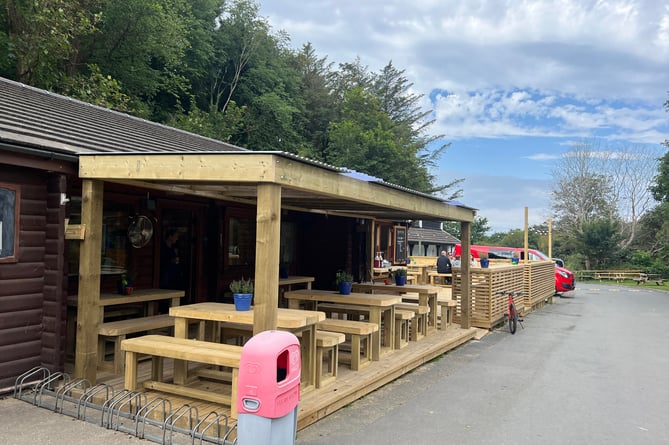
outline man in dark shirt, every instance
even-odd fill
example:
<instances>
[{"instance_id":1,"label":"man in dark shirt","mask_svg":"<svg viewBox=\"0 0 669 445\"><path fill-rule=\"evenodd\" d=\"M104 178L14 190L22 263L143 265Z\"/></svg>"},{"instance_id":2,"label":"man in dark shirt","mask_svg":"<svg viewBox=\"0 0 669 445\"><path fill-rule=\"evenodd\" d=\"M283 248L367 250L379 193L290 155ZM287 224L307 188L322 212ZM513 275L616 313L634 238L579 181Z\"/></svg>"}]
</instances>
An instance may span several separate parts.
<instances>
[{"instance_id":1,"label":"man in dark shirt","mask_svg":"<svg viewBox=\"0 0 669 445\"><path fill-rule=\"evenodd\" d=\"M451 273L452 271L452 266L449 258L446 251L442 251L440 256L437 261L437 272L440 273Z\"/></svg>"},{"instance_id":2,"label":"man in dark shirt","mask_svg":"<svg viewBox=\"0 0 669 445\"><path fill-rule=\"evenodd\" d=\"M437 260L437 272L440 273L448 273L448 274L452 273L452 265L446 251L442 251L440 255ZM450 284L451 280L449 277L444 277L444 283Z\"/></svg>"}]
</instances>

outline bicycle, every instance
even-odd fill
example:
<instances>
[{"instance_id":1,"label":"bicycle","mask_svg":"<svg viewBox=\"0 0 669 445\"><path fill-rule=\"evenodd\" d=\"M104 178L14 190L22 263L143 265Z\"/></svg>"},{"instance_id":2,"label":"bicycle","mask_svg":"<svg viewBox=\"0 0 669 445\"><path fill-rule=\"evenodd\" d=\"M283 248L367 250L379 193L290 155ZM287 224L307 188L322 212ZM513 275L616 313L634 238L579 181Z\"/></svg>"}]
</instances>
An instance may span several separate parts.
<instances>
[{"instance_id":1,"label":"bicycle","mask_svg":"<svg viewBox=\"0 0 669 445\"><path fill-rule=\"evenodd\" d=\"M519 291L515 292L511 291L500 291L495 294L498 295L508 295L508 309L505 315L508 320L510 333L514 335L517 329L517 324L519 323L524 330L523 319L519 317L514 301L514 296L521 296L523 293Z\"/></svg>"}]
</instances>

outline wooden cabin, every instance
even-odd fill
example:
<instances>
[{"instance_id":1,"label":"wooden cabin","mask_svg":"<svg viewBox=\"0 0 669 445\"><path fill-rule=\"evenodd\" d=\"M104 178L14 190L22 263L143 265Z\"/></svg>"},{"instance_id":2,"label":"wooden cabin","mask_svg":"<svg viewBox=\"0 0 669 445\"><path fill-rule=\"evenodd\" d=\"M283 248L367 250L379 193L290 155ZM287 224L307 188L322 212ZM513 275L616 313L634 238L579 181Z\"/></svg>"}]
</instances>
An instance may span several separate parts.
<instances>
[{"instance_id":1,"label":"wooden cabin","mask_svg":"<svg viewBox=\"0 0 669 445\"><path fill-rule=\"evenodd\" d=\"M34 366L45 366L57 372L64 369L66 359L75 359L75 376L95 382L97 366L97 328L100 322L101 294L117 292L124 281L137 291L161 288L161 246L167 233L176 229L179 266L170 286L183 290L182 303L230 300L229 283L234 278L253 277L256 285L255 306L262 317L255 317L254 332L276 328L276 309L282 304L277 286L281 264L294 274L314 276L316 288L331 289L337 269L350 270L359 281L370 277L375 252L383 235L385 251L398 263L407 257L406 230L408 220L458 221L462 224L463 248L468 248L469 232L476 210L342 169L279 151L251 151L6 80L0 79L0 212L2 228L0 264L0 389L12 388L18 375ZM468 305L465 299L460 316L462 327L468 327ZM467 282L463 283L463 299L468 298Z\"/></svg>"}]
</instances>

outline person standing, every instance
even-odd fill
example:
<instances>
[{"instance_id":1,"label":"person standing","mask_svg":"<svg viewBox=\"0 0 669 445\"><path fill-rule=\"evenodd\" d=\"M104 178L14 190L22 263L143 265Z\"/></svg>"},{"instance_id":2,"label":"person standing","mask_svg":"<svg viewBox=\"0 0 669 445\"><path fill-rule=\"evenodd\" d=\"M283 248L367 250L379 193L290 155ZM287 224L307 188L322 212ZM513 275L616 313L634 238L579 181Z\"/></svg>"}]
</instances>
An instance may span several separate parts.
<instances>
[{"instance_id":1,"label":"person standing","mask_svg":"<svg viewBox=\"0 0 669 445\"><path fill-rule=\"evenodd\" d=\"M167 230L161 249L160 274L160 287L168 289L181 289L181 275L178 251L176 246L179 236L179 232L173 228Z\"/></svg>"},{"instance_id":2,"label":"person standing","mask_svg":"<svg viewBox=\"0 0 669 445\"><path fill-rule=\"evenodd\" d=\"M447 253L445 250L443 250L437 260L437 273L452 274L452 265ZM449 285L451 281L449 277L445 277L444 282Z\"/></svg>"}]
</instances>

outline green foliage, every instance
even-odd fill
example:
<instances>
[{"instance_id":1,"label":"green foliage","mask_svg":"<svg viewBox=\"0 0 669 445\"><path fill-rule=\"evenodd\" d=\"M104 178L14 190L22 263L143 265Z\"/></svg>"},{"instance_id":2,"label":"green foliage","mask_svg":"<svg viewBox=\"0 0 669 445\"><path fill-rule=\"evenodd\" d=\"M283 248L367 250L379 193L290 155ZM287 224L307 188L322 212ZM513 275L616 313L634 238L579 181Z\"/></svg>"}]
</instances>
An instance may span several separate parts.
<instances>
[{"instance_id":1,"label":"green foliage","mask_svg":"<svg viewBox=\"0 0 669 445\"><path fill-rule=\"evenodd\" d=\"M405 268L398 268L393 271L393 275L396 277L407 276L407 269Z\"/></svg>"},{"instance_id":2,"label":"green foliage","mask_svg":"<svg viewBox=\"0 0 669 445\"><path fill-rule=\"evenodd\" d=\"M239 280L233 280L230 285L230 290L235 294L248 294L254 292L254 285L252 279L244 279L243 277Z\"/></svg>"},{"instance_id":3,"label":"green foliage","mask_svg":"<svg viewBox=\"0 0 669 445\"><path fill-rule=\"evenodd\" d=\"M661 159L657 175L654 179L654 183L650 188L655 200L662 202L669 202L669 151Z\"/></svg>"},{"instance_id":4,"label":"green foliage","mask_svg":"<svg viewBox=\"0 0 669 445\"><path fill-rule=\"evenodd\" d=\"M470 228L471 238L471 244L485 244L488 239L486 233L490 231L489 221L486 217L476 216ZM455 237L461 240L461 223L452 221L445 221L443 224L444 230Z\"/></svg>"},{"instance_id":5,"label":"green foliage","mask_svg":"<svg viewBox=\"0 0 669 445\"><path fill-rule=\"evenodd\" d=\"M586 265L588 269L604 269L609 268L621 263L622 256L622 252L619 246L620 236L618 222L608 219L601 218L583 223L581 232L574 237L581 253L582 251L586 261Z\"/></svg>"},{"instance_id":6,"label":"green foliage","mask_svg":"<svg viewBox=\"0 0 669 445\"><path fill-rule=\"evenodd\" d=\"M352 283L354 279L353 275L352 274L348 272L343 270L340 270L336 272L335 281L337 286L341 283Z\"/></svg>"},{"instance_id":7,"label":"green foliage","mask_svg":"<svg viewBox=\"0 0 669 445\"><path fill-rule=\"evenodd\" d=\"M461 195L461 178L441 182L430 173L448 146L441 135L431 134L431 110L422 109L423 97L412 92L413 86L403 71L389 63L377 73L369 72L359 59L334 67L325 57L318 57L309 43L298 53L290 49L290 39L284 32L273 33L267 19L260 16L258 4L252 0L235 0L220 2L213 0L47 0L36 2L8 0L0 15L0 72L24 83L43 88L255 150L280 150L351 168L409 188L454 199Z\"/></svg>"}]
</instances>

